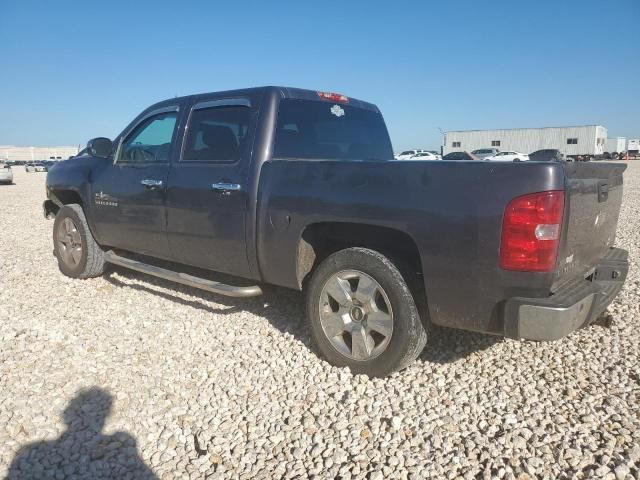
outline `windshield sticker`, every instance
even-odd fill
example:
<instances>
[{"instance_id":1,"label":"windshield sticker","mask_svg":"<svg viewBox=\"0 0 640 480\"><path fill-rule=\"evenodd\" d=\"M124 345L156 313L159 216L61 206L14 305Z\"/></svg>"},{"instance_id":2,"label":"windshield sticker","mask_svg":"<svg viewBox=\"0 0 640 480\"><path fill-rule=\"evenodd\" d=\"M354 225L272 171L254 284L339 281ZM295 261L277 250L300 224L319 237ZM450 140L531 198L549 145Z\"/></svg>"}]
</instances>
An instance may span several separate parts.
<instances>
[{"instance_id":1,"label":"windshield sticker","mask_svg":"<svg viewBox=\"0 0 640 480\"><path fill-rule=\"evenodd\" d=\"M338 105L333 105L330 110L331 113L337 117L341 117L345 115L345 112L343 108Z\"/></svg>"}]
</instances>

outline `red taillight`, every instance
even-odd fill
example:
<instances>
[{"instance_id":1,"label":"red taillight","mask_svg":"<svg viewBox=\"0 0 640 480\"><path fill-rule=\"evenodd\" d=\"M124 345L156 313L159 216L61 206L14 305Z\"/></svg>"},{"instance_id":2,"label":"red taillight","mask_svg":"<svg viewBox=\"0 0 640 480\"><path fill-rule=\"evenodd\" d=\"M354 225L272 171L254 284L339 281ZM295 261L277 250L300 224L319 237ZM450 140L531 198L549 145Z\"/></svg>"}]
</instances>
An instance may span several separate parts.
<instances>
[{"instance_id":1,"label":"red taillight","mask_svg":"<svg viewBox=\"0 0 640 480\"><path fill-rule=\"evenodd\" d=\"M344 103L348 103L349 99L349 98L344 95L336 93L326 92L317 92L318 96L323 99L335 102Z\"/></svg>"},{"instance_id":2,"label":"red taillight","mask_svg":"<svg viewBox=\"0 0 640 480\"><path fill-rule=\"evenodd\" d=\"M564 191L549 191L531 194L515 198L506 207L503 220L500 253L500 268L507 270L545 272L552 271L555 266L564 208Z\"/></svg>"}]
</instances>

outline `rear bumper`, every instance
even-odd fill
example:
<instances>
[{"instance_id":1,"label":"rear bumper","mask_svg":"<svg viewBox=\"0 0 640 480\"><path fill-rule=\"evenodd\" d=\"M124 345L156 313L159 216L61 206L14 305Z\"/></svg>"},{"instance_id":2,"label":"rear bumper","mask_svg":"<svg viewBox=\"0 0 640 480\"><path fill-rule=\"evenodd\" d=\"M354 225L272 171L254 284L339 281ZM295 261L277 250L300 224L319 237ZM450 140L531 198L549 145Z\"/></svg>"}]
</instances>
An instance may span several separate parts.
<instances>
[{"instance_id":1,"label":"rear bumper","mask_svg":"<svg viewBox=\"0 0 640 480\"><path fill-rule=\"evenodd\" d=\"M628 252L622 249L612 248L595 266L595 272L586 279L579 278L566 284L548 298L535 298L515 297L506 301L504 313L504 335L508 337L542 341L559 339L583 326L590 324L606 309L621 289L628 272Z\"/></svg>"}]
</instances>

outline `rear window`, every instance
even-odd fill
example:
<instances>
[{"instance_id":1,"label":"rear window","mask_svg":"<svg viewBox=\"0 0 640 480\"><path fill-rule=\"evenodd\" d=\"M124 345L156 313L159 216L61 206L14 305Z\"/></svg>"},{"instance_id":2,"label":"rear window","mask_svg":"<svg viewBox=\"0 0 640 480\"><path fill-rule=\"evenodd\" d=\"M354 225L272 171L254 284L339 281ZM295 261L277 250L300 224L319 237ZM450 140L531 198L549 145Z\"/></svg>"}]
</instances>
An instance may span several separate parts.
<instances>
[{"instance_id":1,"label":"rear window","mask_svg":"<svg viewBox=\"0 0 640 480\"><path fill-rule=\"evenodd\" d=\"M381 114L373 111L342 104L305 100L287 99L280 101L273 158L331 159L342 160L392 160L393 156L390 140Z\"/></svg>"}]
</instances>

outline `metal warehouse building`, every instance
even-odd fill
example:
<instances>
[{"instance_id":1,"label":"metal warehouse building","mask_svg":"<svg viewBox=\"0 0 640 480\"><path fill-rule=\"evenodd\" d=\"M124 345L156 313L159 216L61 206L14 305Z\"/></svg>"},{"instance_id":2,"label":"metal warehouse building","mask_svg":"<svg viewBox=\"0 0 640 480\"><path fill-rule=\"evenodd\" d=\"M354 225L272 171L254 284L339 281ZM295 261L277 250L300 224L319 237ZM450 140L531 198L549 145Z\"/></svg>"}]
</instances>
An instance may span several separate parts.
<instances>
[{"instance_id":1,"label":"metal warehouse building","mask_svg":"<svg viewBox=\"0 0 640 480\"><path fill-rule=\"evenodd\" d=\"M35 147L24 147L9 145L0 145L0 160L25 161L34 161L67 159L69 156L76 155L80 149L76 146Z\"/></svg>"},{"instance_id":2,"label":"metal warehouse building","mask_svg":"<svg viewBox=\"0 0 640 480\"><path fill-rule=\"evenodd\" d=\"M600 125L583 126L509 129L489 130L449 131L444 134L443 147L444 155L453 151L472 151L477 149L493 147L503 151L512 150L528 154L541 149L557 149L566 155L599 155L605 152L607 136L607 129Z\"/></svg>"},{"instance_id":3,"label":"metal warehouse building","mask_svg":"<svg viewBox=\"0 0 640 480\"><path fill-rule=\"evenodd\" d=\"M614 137L612 138L608 138L606 143L605 152L613 153L614 152L618 153L626 151L626 137Z\"/></svg>"}]
</instances>

